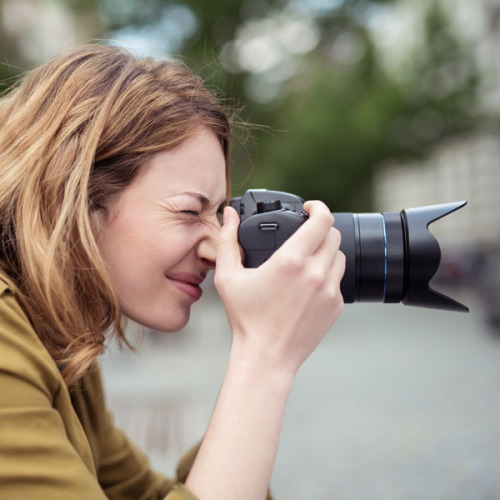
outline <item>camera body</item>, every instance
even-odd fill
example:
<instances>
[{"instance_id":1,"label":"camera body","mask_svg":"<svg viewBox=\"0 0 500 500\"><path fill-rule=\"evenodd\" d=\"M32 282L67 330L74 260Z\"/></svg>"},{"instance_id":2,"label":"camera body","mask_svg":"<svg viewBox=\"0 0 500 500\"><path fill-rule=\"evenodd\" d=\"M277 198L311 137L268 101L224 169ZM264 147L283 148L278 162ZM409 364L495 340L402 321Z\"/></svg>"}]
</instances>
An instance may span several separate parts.
<instances>
[{"instance_id":1,"label":"camera body","mask_svg":"<svg viewBox=\"0 0 500 500\"><path fill-rule=\"evenodd\" d=\"M335 220L334 226L341 232L342 240L340 250L346 255L346 269L341 284L341 290L345 303L366 302L402 303L409 305L466 312L469 308L431 288L429 283L439 267L441 256L439 244L428 228L429 224L464 206L466 201L406 209L399 212L391 212L360 214L350 213L333 213ZM257 267L267 260L309 217L303 210L303 200L294 194L278 191L270 191L263 189L251 189L240 197L231 199L231 204L240 215L239 241L244 253L244 266Z\"/></svg>"}]
</instances>

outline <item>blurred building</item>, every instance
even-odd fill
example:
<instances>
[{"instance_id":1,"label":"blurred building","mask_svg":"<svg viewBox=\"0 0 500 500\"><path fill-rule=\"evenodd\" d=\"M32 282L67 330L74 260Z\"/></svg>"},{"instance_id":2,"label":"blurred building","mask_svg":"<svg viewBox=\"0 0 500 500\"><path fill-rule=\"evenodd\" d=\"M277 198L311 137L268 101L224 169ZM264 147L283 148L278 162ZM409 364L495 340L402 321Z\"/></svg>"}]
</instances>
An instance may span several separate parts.
<instances>
[{"instance_id":1,"label":"blurred building","mask_svg":"<svg viewBox=\"0 0 500 500\"><path fill-rule=\"evenodd\" d=\"M500 0L477 0L473 2L466 0L443 0L439 3L446 8L453 26L467 42L472 51L481 76L478 95L480 111L490 118L490 124L473 132L448 140L431 150L424 160L404 164L393 162L380 166L375 182L375 202L378 210L399 210L406 207L424 205L459 200L468 200L468 206L447 218L445 223L436 223L435 232L443 245L461 251L473 249L482 252L500 248L500 226L497 210L500 188L500 129L491 123L497 122L500 115L500 59L498 55L500 48ZM393 13L407 19L407 9L415 9L415 0L400 1L400 7ZM407 32L400 35L411 39ZM405 23L406 31L412 24ZM384 49L391 50L387 43ZM413 25L413 29L418 30L418 26Z\"/></svg>"},{"instance_id":2,"label":"blurred building","mask_svg":"<svg viewBox=\"0 0 500 500\"><path fill-rule=\"evenodd\" d=\"M500 190L500 130L492 129L485 129L449 140L432 150L426 160L403 164L388 164L381 167L375 178L376 207L381 210L399 210L409 207L463 200L467 200L469 205L432 227L443 245L456 250L488 249L500 246L500 226L497 208Z\"/></svg>"}]
</instances>

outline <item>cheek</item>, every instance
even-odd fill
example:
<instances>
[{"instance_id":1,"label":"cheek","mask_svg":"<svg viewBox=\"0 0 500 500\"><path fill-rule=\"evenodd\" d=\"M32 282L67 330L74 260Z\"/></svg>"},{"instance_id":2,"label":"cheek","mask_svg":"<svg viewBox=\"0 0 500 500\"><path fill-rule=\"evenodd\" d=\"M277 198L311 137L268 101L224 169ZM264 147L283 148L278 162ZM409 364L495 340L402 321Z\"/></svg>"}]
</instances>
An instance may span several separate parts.
<instances>
[{"instance_id":1,"label":"cheek","mask_svg":"<svg viewBox=\"0 0 500 500\"><path fill-rule=\"evenodd\" d=\"M114 282L117 286L125 279L126 273L133 275L139 264L146 262L146 249L152 250L156 245L152 244L152 238L158 238L157 233L152 231L144 231L144 225L119 217L100 227L96 237L96 239L99 249Z\"/></svg>"},{"instance_id":2,"label":"cheek","mask_svg":"<svg viewBox=\"0 0 500 500\"><path fill-rule=\"evenodd\" d=\"M151 279L151 273L162 271L163 272L174 266L192 252L201 236L202 229L197 225L190 225L182 222L161 220L138 212L123 211L118 217L101 226L96 238L98 245L115 282L118 284L127 279L139 279L147 274Z\"/></svg>"},{"instance_id":3,"label":"cheek","mask_svg":"<svg viewBox=\"0 0 500 500\"><path fill-rule=\"evenodd\" d=\"M142 225L126 232L115 238L112 244L112 255L108 255L108 259L113 262L113 267L119 267L121 272L146 275L157 272L162 273L180 262L192 253L197 241L196 232L186 227L159 227Z\"/></svg>"},{"instance_id":4,"label":"cheek","mask_svg":"<svg viewBox=\"0 0 500 500\"><path fill-rule=\"evenodd\" d=\"M172 261L181 260L186 256L193 252L197 245L200 239L197 234L197 231L188 227L179 227L168 230L167 229L154 240L156 243L152 244L158 257L161 253L166 260Z\"/></svg>"}]
</instances>

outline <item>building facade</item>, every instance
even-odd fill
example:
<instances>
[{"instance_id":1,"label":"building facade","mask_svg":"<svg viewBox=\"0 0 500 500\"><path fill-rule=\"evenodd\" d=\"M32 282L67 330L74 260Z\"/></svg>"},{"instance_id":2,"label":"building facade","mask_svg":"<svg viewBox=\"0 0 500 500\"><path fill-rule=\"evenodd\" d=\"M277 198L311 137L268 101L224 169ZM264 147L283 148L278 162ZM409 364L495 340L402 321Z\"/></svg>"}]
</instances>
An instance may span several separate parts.
<instances>
[{"instance_id":1,"label":"building facade","mask_svg":"<svg viewBox=\"0 0 500 500\"><path fill-rule=\"evenodd\" d=\"M497 206L500 199L500 129L495 123L500 117L500 0L441 0L457 32L461 34L469 45L481 76L478 92L478 106L489 122L477 130L448 140L430 150L423 160L404 163L390 162L379 166L374 185L374 197L377 210L399 210L406 207L461 200L467 200L469 205L454 214L431 226L443 246L462 251L489 252L497 248L500 253L500 225ZM405 9L413 8L414 0L400 2L399 11L395 9L395 15L405 16ZM418 29L418 25L414 24L412 29Z\"/></svg>"}]
</instances>

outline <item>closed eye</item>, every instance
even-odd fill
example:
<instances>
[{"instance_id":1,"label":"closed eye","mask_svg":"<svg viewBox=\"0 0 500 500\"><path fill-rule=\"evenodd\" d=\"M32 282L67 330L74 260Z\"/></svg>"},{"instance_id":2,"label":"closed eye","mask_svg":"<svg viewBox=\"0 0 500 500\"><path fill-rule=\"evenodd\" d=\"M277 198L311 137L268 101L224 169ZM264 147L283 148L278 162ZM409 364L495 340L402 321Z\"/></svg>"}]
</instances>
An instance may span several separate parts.
<instances>
[{"instance_id":1,"label":"closed eye","mask_svg":"<svg viewBox=\"0 0 500 500\"><path fill-rule=\"evenodd\" d=\"M200 216L200 213L196 211L190 210L182 210L181 213L182 213L194 216Z\"/></svg>"}]
</instances>

